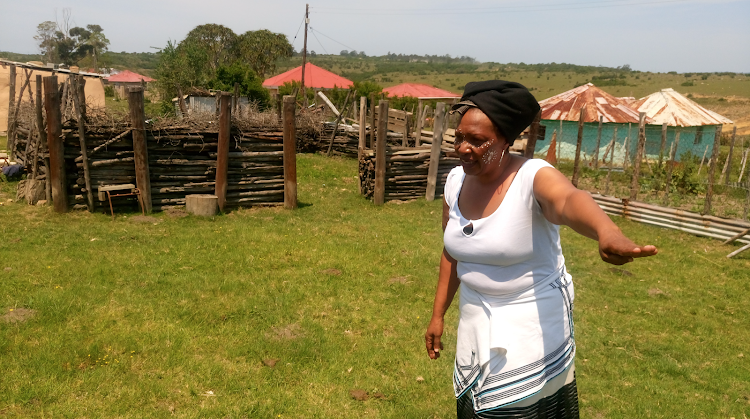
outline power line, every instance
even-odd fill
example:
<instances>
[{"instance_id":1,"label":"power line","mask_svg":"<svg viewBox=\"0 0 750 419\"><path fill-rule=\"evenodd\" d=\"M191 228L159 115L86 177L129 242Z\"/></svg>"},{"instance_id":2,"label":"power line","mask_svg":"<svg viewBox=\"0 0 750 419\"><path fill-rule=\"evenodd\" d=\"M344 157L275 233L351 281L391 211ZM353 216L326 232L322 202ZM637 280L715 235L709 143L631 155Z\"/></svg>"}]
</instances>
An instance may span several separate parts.
<instances>
[{"instance_id":1,"label":"power line","mask_svg":"<svg viewBox=\"0 0 750 419\"><path fill-rule=\"evenodd\" d=\"M317 37L315 33L316 31L313 30L311 26L310 28L310 32L312 33L316 40L319 44L326 54L328 54L327 50L325 48L322 44Z\"/></svg>"},{"instance_id":2,"label":"power line","mask_svg":"<svg viewBox=\"0 0 750 419\"><path fill-rule=\"evenodd\" d=\"M305 19L305 16L303 16L302 20L299 27L298 26L298 30L294 37L292 44L293 45L296 40L296 39L299 34L299 32L301 28L304 23Z\"/></svg>"},{"instance_id":3,"label":"power line","mask_svg":"<svg viewBox=\"0 0 750 419\"><path fill-rule=\"evenodd\" d=\"M317 30L315 32L319 33L323 36L345 47L349 49L350 50L354 50L354 48L348 46L332 38ZM310 27L311 32L312 31L312 27Z\"/></svg>"},{"instance_id":4,"label":"power line","mask_svg":"<svg viewBox=\"0 0 750 419\"><path fill-rule=\"evenodd\" d=\"M436 10L414 9L367 9L315 8L322 14L361 15L398 16L419 15L423 16L432 15L466 15L480 13L490 14L501 13L511 13L541 11L557 11L591 9L633 6L675 3L685 3L693 0L671 0L630 2L626 0L606 0L595 4L585 2L554 4L530 5L505 6L482 8L445 8Z\"/></svg>"}]
</instances>

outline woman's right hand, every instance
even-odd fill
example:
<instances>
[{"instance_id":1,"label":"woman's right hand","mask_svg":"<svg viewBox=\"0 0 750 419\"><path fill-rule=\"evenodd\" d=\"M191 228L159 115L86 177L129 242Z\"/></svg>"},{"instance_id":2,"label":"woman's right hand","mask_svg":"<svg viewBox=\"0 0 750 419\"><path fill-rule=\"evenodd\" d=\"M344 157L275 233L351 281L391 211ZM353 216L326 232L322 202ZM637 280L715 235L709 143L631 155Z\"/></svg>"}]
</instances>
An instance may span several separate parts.
<instances>
[{"instance_id":1,"label":"woman's right hand","mask_svg":"<svg viewBox=\"0 0 750 419\"><path fill-rule=\"evenodd\" d=\"M433 317L431 320L429 325L425 334L425 342L428 355L431 359L436 359L440 357L440 352L443 348L441 341L441 337L443 333L444 323L444 319L441 317Z\"/></svg>"}]
</instances>

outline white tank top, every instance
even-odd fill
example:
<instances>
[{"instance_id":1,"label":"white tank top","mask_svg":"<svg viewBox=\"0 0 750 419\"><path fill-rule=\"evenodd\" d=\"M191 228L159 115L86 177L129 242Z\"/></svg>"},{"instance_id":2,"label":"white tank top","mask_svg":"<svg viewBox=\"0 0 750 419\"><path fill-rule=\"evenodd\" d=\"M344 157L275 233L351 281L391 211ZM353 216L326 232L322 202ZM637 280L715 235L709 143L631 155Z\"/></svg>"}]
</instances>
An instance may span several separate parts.
<instances>
[{"instance_id":1,"label":"white tank top","mask_svg":"<svg viewBox=\"0 0 750 419\"><path fill-rule=\"evenodd\" d=\"M457 272L462 283L481 293L492 295L516 294L532 288L562 268L564 264L559 235L559 226L549 222L543 215L541 208L534 195L533 184L535 176L539 169L552 166L542 159L529 159L519 169L501 204L495 212L485 218L470 220L463 217L457 203L465 177L462 167L455 167L447 177L444 196L450 211L450 218L444 233L444 244L448 253L458 261ZM464 228L471 224L474 228Z\"/></svg>"}]
</instances>

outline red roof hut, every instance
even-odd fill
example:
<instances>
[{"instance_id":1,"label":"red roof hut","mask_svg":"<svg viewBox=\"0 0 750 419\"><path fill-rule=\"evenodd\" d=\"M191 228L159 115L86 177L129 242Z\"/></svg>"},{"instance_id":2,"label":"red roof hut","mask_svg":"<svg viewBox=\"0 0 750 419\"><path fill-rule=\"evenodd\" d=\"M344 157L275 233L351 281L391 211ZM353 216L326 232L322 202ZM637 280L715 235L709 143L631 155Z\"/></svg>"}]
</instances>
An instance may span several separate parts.
<instances>
[{"instance_id":1,"label":"red roof hut","mask_svg":"<svg viewBox=\"0 0 750 419\"><path fill-rule=\"evenodd\" d=\"M331 89L335 87L344 88L348 88L352 86L353 82L345 78L317 66L311 63L306 63L305 68L305 87L312 88L317 90L326 89ZM272 95L278 94L279 87L288 82L301 82L302 73L302 66L293 69L273 77L266 79L263 83L263 87L267 88Z\"/></svg>"}]
</instances>

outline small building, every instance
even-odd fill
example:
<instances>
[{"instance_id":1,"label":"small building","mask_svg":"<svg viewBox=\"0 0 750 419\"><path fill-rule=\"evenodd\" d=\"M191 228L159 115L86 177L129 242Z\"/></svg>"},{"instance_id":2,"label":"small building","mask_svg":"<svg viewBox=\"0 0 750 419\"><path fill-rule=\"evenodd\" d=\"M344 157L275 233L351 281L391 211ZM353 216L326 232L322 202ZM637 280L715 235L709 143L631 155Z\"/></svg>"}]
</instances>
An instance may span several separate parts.
<instances>
[{"instance_id":1,"label":"small building","mask_svg":"<svg viewBox=\"0 0 750 419\"><path fill-rule=\"evenodd\" d=\"M645 112L651 123L661 127L662 124L667 124L667 151L675 139L676 133L680 131L680 140L676 154L677 159L688 151L700 157L705 153L711 154L709 149L713 146L716 130L724 124L734 124L731 120L717 113L707 109L672 89L667 88L632 102L630 106L637 112ZM658 142L652 141L647 132L647 154L658 154L661 146L661 138Z\"/></svg>"},{"instance_id":2,"label":"small building","mask_svg":"<svg viewBox=\"0 0 750 419\"><path fill-rule=\"evenodd\" d=\"M218 114L219 109L219 105L218 101L221 91L215 90L207 90L199 88L191 88L189 92L183 96L183 100L189 115L200 114ZM240 108L248 106L250 102L247 96L240 96L238 99L238 105ZM178 99L176 96L172 101L174 105L177 116L182 117L182 112L179 105Z\"/></svg>"},{"instance_id":3,"label":"small building","mask_svg":"<svg viewBox=\"0 0 750 419\"><path fill-rule=\"evenodd\" d=\"M317 90L329 90L335 87L344 88L348 88L352 86L353 82L332 72L326 70L311 63L305 63L305 87ZM302 79L302 65L293 69L267 79L262 84L269 92L273 97L278 96L278 92L280 87L287 83L295 82L300 83Z\"/></svg>"},{"instance_id":4,"label":"small building","mask_svg":"<svg viewBox=\"0 0 750 419\"><path fill-rule=\"evenodd\" d=\"M148 90L148 84L156 81L155 79L127 70L123 70L104 79L107 86L112 86L118 98L126 98L129 87L140 87L145 85Z\"/></svg>"},{"instance_id":5,"label":"small building","mask_svg":"<svg viewBox=\"0 0 750 419\"><path fill-rule=\"evenodd\" d=\"M545 127L545 141L537 141L535 152L546 153L553 135L556 135L557 151L557 158L574 159L577 144L578 126L581 109L585 107L581 157L589 159L595 154L597 141L599 138L599 158L602 158L616 131L614 160L621 164L624 158L626 144L630 152L631 159L638 142L632 140L637 137L638 125L638 112L628 106L626 102L603 91L590 83L588 83L538 102L541 107L541 125ZM602 118L601 137L599 133L599 118Z\"/></svg>"},{"instance_id":6,"label":"small building","mask_svg":"<svg viewBox=\"0 0 750 419\"><path fill-rule=\"evenodd\" d=\"M15 99L16 101L26 81L26 72L29 71L30 81L21 99L23 103L29 101L29 89L33 94L36 90L36 74L44 77L56 75L59 83L65 82L70 74L82 75L86 81L84 89L87 106L94 108L101 108L105 106L105 100L103 80L100 74L94 73L78 72L76 67L69 69L57 69L46 66L38 62L21 63L0 59L0 133L6 133L8 125L8 114L10 86L10 68L12 64L16 67L15 88Z\"/></svg>"}]
</instances>

